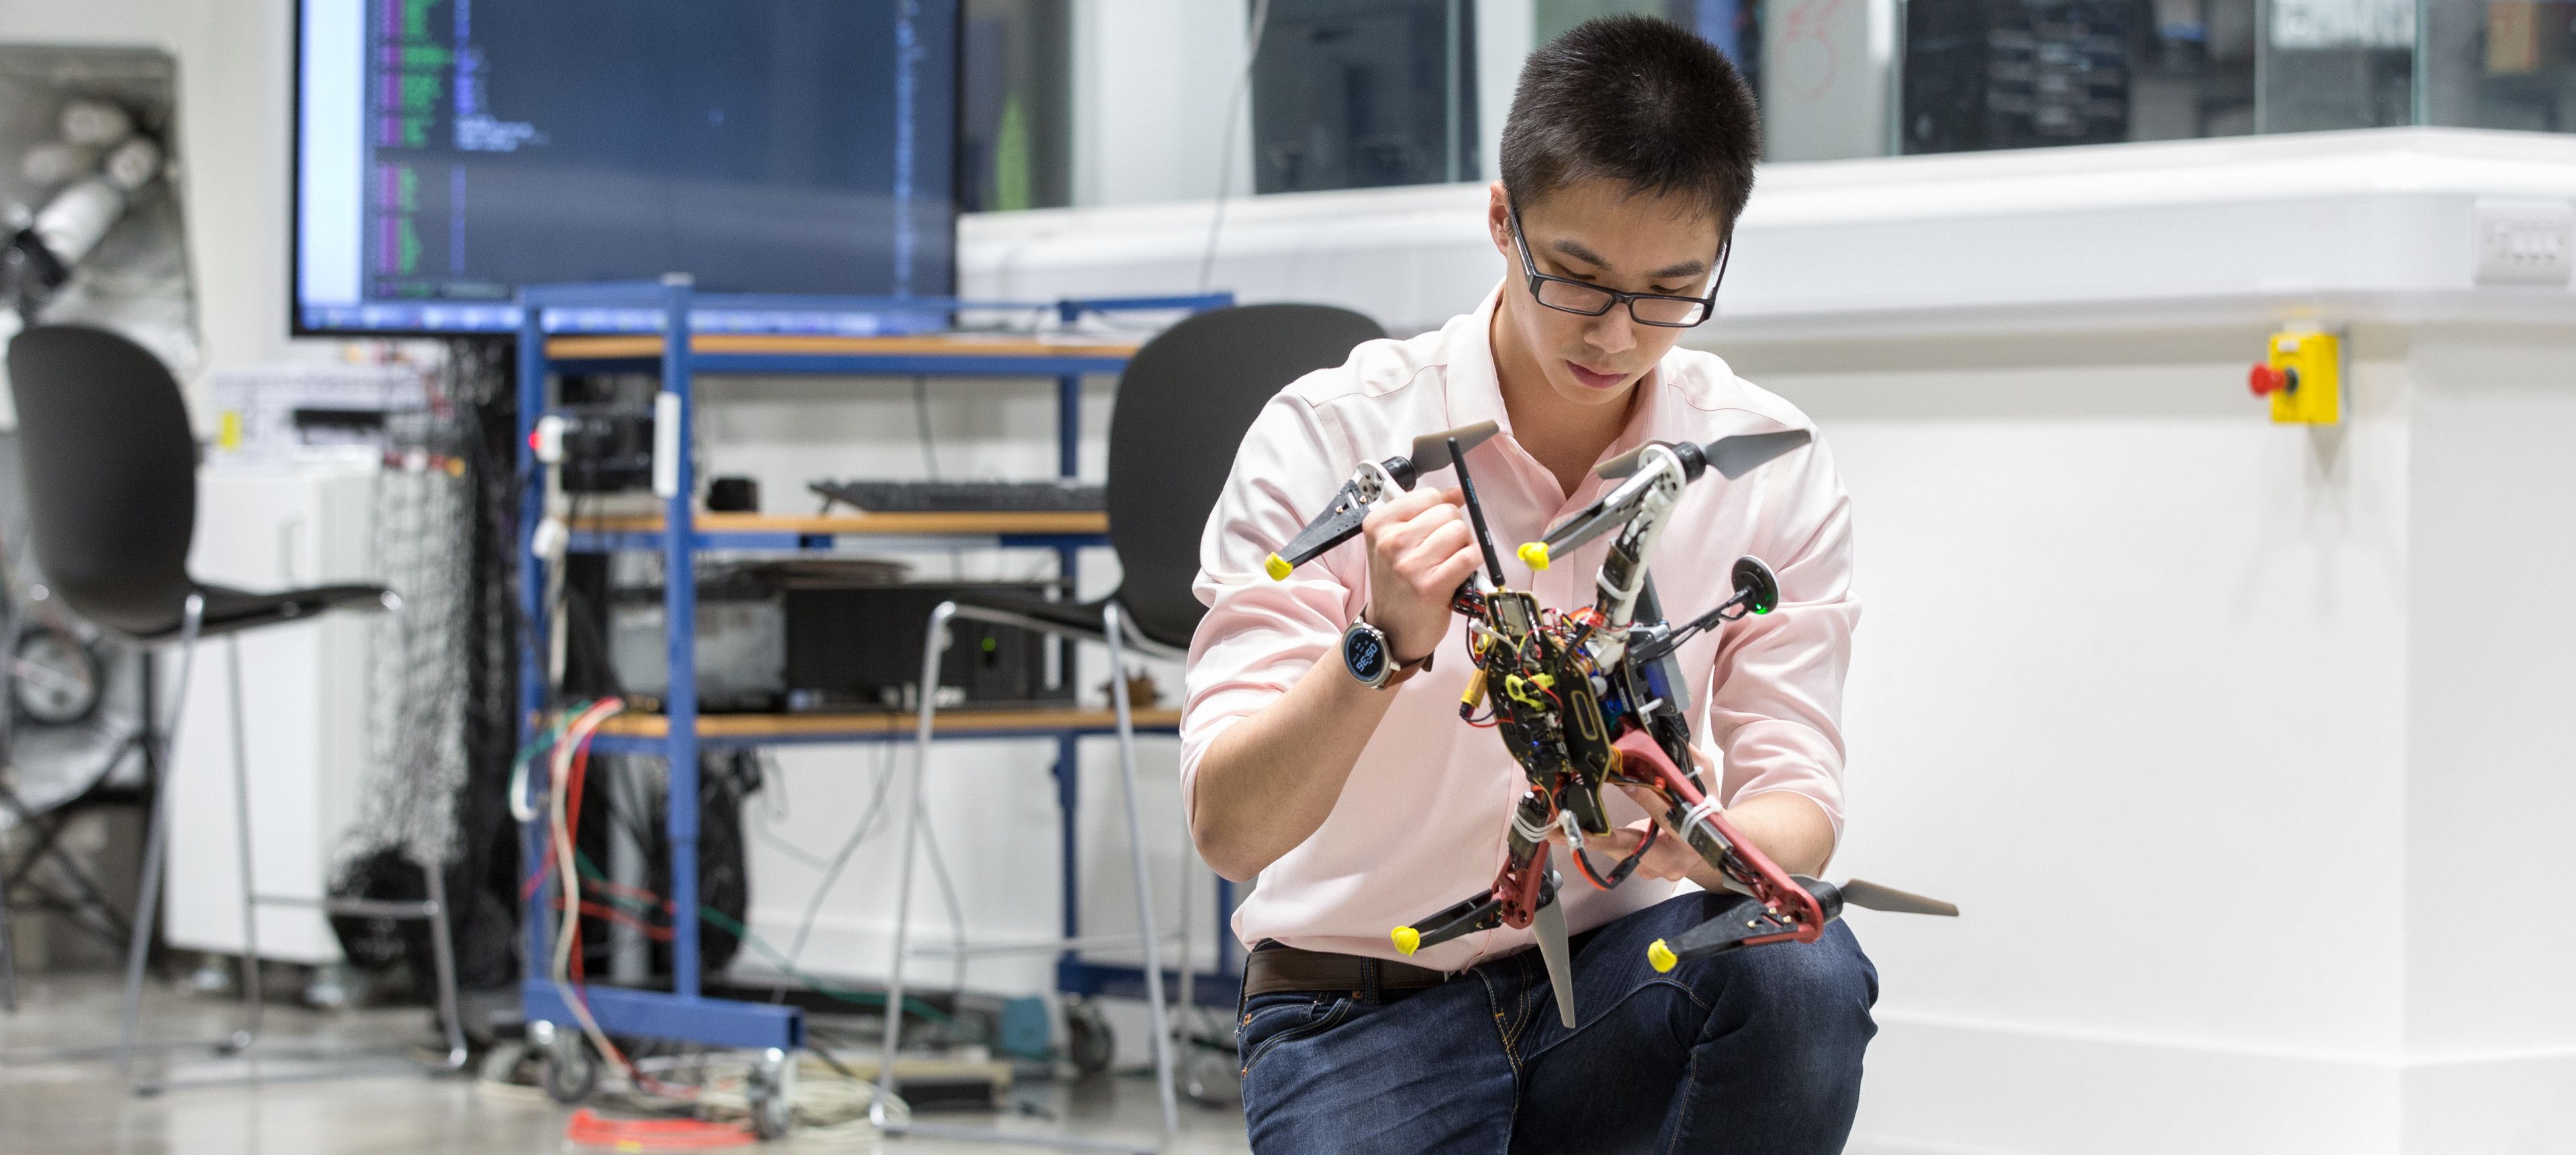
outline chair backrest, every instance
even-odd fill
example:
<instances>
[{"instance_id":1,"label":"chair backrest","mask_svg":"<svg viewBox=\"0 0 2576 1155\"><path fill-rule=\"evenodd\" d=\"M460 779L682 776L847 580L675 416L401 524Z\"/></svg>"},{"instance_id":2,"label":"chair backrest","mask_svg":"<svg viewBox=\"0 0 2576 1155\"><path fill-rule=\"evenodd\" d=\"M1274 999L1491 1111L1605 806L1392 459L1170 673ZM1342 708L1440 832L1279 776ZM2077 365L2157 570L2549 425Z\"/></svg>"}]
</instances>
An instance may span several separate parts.
<instances>
[{"instance_id":1,"label":"chair backrest","mask_svg":"<svg viewBox=\"0 0 2576 1155\"><path fill-rule=\"evenodd\" d=\"M19 423L20 459L30 534L37 562L50 589L74 612L103 626L139 637L165 633L177 624L193 585L185 569L194 525L196 449L178 384L167 369L146 350L119 335L88 327L53 325L24 330L8 346L7 365Z\"/></svg>"},{"instance_id":2,"label":"chair backrest","mask_svg":"<svg viewBox=\"0 0 2576 1155\"><path fill-rule=\"evenodd\" d=\"M1341 364L1355 345L1387 334L1364 315L1336 307L1300 304L1264 304L1214 310L1189 317L1153 339L1135 354L1121 378L1109 432L1106 499L1111 539L1123 569L1118 599L1144 636L1171 647L1186 647L1205 608L1192 593L1204 525L1228 477L1239 445L1266 401L1308 372Z\"/></svg>"}]
</instances>

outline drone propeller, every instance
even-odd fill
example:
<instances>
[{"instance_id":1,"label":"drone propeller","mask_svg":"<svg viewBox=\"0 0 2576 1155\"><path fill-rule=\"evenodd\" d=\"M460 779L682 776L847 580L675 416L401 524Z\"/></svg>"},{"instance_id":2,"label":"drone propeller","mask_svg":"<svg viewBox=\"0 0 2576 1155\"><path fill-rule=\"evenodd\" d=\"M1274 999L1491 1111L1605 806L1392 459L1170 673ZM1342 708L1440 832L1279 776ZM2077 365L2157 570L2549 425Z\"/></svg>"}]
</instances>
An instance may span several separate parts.
<instances>
[{"instance_id":1,"label":"drone propeller","mask_svg":"<svg viewBox=\"0 0 2576 1155\"><path fill-rule=\"evenodd\" d=\"M1446 431L1418 436L1413 441L1409 459L1417 474L1432 472L1452 464L1448 442L1454 440L1459 453L1463 454L1497 434L1499 427L1496 421L1486 420Z\"/></svg>"},{"instance_id":2,"label":"drone propeller","mask_svg":"<svg viewBox=\"0 0 2576 1155\"><path fill-rule=\"evenodd\" d=\"M1959 912L1955 904L1910 893L1858 879L1851 879L1837 886L1843 904L1881 912L1956 917Z\"/></svg>"},{"instance_id":3,"label":"drone propeller","mask_svg":"<svg viewBox=\"0 0 2576 1155\"><path fill-rule=\"evenodd\" d=\"M1813 437L1808 430L1794 429L1770 433L1733 435L1716 439L1700 446L1683 443L1668 446L1681 454L1694 480L1702 468L1713 465L1722 476L1732 480L1773 459L1808 443ZM1624 478L1634 473L1646 449L1662 442L1655 442L1612 458L1597 467L1596 473L1605 479ZM1694 454L1693 450L1702 463L1693 467L1690 459Z\"/></svg>"},{"instance_id":4,"label":"drone propeller","mask_svg":"<svg viewBox=\"0 0 2576 1155\"><path fill-rule=\"evenodd\" d=\"M1779 913L1763 909L1758 903L1740 904L1670 940L1659 939L1648 947L1648 959L1658 972L1668 972L1680 962L1756 945L1802 937L1799 926ZM1856 879L1838 885L1795 874L1791 880L1814 896L1827 923L1840 916L1846 906L1885 912L1956 917L1959 909L1953 904Z\"/></svg>"},{"instance_id":5,"label":"drone propeller","mask_svg":"<svg viewBox=\"0 0 2576 1155\"><path fill-rule=\"evenodd\" d=\"M1580 546L1630 521L1653 486L1653 479L1636 476L1646 451L1659 447L1668 449L1680 460L1685 483L1696 480L1712 464L1730 481L1812 440L1807 430L1789 430L1773 433L1736 435L1719 438L1706 444L1653 442L1600 464L1595 472L1605 479L1625 479L1582 512L1553 527L1540 541L1523 544L1517 555L1535 569L1548 569L1553 557Z\"/></svg>"},{"instance_id":6,"label":"drone propeller","mask_svg":"<svg viewBox=\"0 0 2576 1155\"><path fill-rule=\"evenodd\" d=\"M1325 510L1298 532L1281 550L1265 559L1264 570L1274 580L1284 581L1293 569L1348 540L1360 531L1374 500L1384 499L1386 493L1364 491L1363 482L1373 471L1380 471L1399 488L1411 490L1420 475L1453 465L1453 445L1458 456L1498 433L1497 422L1490 420L1415 438L1409 455L1389 458L1379 463L1364 463L1356 475L1339 488Z\"/></svg>"},{"instance_id":7,"label":"drone propeller","mask_svg":"<svg viewBox=\"0 0 2576 1155\"><path fill-rule=\"evenodd\" d=\"M1561 900L1551 900L1534 910L1531 926L1554 996L1563 1025L1570 1030L1577 1026L1574 1002L1573 975L1567 925Z\"/></svg>"}]
</instances>

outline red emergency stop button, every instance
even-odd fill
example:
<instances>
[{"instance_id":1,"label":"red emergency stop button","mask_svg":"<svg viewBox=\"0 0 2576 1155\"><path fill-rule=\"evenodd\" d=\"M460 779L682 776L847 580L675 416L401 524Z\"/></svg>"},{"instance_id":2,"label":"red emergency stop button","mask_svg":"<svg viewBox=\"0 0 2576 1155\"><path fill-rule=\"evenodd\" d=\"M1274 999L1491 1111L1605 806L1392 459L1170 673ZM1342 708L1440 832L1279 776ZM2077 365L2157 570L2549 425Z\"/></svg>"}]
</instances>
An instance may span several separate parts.
<instances>
[{"instance_id":1,"label":"red emergency stop button","mask_svg":"<svg viewBox=\"0 0 2576 1155\"><path fill-rule=\"evenodd\" d=\"M2259 398L2274 392L2295 389L2297 382L2296 369L2277 368L2267 363L2258 363L2252 367L2248 377L2249 387L2253 395Z\"/></svg>"}]
</instances>

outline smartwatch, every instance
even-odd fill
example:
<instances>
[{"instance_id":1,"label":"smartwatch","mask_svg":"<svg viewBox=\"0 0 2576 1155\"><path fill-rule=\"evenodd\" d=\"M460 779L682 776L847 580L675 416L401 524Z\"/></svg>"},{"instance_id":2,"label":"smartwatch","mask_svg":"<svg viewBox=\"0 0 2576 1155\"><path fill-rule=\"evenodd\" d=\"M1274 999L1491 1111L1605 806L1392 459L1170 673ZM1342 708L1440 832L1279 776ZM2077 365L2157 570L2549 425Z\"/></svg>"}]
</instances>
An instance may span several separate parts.
<instances>
[{"instance_id":1,"label":"smartwatch","mask_svg":"<svg viewBox=\"0 0 2576 1155\"><path fill-rule=\"evenodd\" d=\"M1386 689L1399 684L1413 674L1430 668L1437 649L1415 661L1399 662L1394 658L1383 631L1363 619L1354 622L1342 636L1341 651L1346 667L1356 680L1373 689Z\"/></svg>"}]
</instances>

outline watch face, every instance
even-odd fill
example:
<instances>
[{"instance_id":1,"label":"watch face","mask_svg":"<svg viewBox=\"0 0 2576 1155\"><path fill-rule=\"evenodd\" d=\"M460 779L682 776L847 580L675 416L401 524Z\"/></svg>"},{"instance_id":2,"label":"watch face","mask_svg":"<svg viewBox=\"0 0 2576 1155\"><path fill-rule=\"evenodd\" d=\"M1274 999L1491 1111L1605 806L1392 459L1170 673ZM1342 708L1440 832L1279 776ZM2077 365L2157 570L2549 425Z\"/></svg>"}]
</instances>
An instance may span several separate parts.
<instances>
[{"instance_id":1,"label":"watch face","mask_svg":"<svg viewBox=\"0 0 2576 1155\"><path fill-rule=\"evenodd\" d=\"M1343 639L1343 655L1347 666L1356 679L1371 685L1379 685L1388 677L1390 660L1382 633L1372 627L1360 623L1347 630Z\"/></svg>"}]
</instances>

